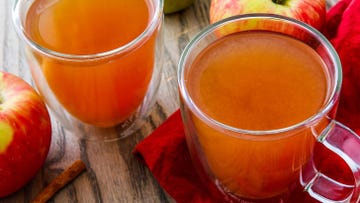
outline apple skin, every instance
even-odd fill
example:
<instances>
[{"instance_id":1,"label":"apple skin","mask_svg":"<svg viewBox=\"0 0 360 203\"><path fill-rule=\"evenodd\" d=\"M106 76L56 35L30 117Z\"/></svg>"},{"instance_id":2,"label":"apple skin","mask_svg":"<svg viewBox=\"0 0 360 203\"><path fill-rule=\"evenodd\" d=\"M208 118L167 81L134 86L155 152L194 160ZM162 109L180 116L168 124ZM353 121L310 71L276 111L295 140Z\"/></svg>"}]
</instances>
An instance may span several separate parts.
<instances>
[{"instance_id":1,"label":"apple skin","mask_svg":"<svg viewBox=\"0 0 360 203\"><path fill-rule=\"evenodd\" d=\"M193 4L194 0L164 0L164 13L166 14L170 14L184 9L188 7L192 4Z\"/></svg>"},{"instance_id":2,"label":"apple skin","mask_svg":"<svg viewBox=\"0 0 360 203\"><path fill-rule=\"evenodd\" d=\"M212 0L210 6L209 15L211 24L225 18L232 16L243 14L256 13L262 13L275 14L284 16L296 19L300 21L304 22L321 31L325 23L326 13L326 5L325 0Z\"/></svg>"},{"instance_id":3,"label":"apple skin","mask_svg":"<svg viewBox=\"0 0 360 203\"><path fill-rule=\"evenodd\" d=\"M15 192L21 188L35 176L44 163L49 150L51 139L51 123L48 111L42 99L30 85L15 75L5 72L0 71L0 178L0 198L7 196Z\"/></svg>"}]
</instances>

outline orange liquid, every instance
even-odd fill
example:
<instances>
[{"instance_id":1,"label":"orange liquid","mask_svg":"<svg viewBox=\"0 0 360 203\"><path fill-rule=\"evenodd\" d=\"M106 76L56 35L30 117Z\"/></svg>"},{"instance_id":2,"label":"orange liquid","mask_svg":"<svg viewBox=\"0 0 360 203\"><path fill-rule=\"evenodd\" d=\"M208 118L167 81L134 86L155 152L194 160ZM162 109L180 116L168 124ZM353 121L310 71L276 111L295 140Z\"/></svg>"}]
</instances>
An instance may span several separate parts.
<instances>
[{"instance_id":1,"label":"orange liquid","mask_svg":"<svg viewBox=\"0 0 360 203\"><path fill-rule=\"evenodd\" d=\"M227 36L213 43L200 53L192 65L186 77L189 93L198 107L209 116L220 122L233 127L249 130L273 130L291 126L307 119L316 113L323 106L327 92L327 79L323 62L316 52L306 45L292 38L267 32L253 31ZM252 136L213 129L193 114L193 119L199 143L206 160L209 173L213 174L226 189L241 197L256 199L266 198L279 195L289 190L289 185L297 179L301 167L310 157L315 139L309 128L302 128L295 131L273 135L266 135Z\"/></svg>"},{"instance_id":2,"label":"orange liquid","mask_svg":"<svg viewBox=\"0 0 360 203\"><path fill-rule=\"evenodd\" d=\"M35 54L44 76L51 90L63 107L75 117L87 123L105 127L114 125L127 119L137 108L145 96L152 73L154 61L154 47L156 30L143 43L127 54L117 55L105 61L72 62L55 59L36 53ZM37 0L30 8L28 12L25 27L32 40L44 47L61 53L82 55L100 53L117 48L133 40L145 30L149 22L151 11L148 7L146 0L108 0L104 1L92 0Z\"/></svg>"}]
</instances>

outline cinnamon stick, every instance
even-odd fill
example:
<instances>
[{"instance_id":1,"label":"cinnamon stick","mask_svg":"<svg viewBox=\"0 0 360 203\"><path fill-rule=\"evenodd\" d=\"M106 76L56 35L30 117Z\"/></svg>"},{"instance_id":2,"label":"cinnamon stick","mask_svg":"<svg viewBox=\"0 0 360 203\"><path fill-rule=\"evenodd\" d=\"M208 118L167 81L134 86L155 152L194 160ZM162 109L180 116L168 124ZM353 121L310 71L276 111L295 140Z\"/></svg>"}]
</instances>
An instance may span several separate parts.
<instances>
[{"instance_id":1,"label":"cinnamon stick","mask_svg":"<svg viewBox=\"0 0 360 203\"><path fill-rule=\"evenodd\" d=\"M60 174L47 185L31 202L32 203L44 203L46 202L53 197L53 195L74 179L82 172L86 169L86 165L80 160L77 160L68 168Z\"/></svg>"}]
</instances>

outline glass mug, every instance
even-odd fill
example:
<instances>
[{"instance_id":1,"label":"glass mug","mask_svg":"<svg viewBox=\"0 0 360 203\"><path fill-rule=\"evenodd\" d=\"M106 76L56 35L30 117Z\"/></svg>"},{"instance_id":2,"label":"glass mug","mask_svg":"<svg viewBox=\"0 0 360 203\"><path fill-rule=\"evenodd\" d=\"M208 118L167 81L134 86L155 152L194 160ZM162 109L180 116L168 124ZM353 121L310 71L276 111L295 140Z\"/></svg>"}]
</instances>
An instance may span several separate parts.
<instances>
[{"instance_id":1,"label":"glass mug","mask_svg":"<svg viewBox=\"0 0 360 203\"><path fill-rule=\"evenodd\" d=\"M110 140L125 137L141 127L149 113L155 101L155 96L161 80L162 58L162 42L163 0L137 0L133 1L117 0L104 1L88 0L73 1L69 0L17 0L13 9L13 20L18 33L26 44L26 54L35 85L54 114L64 127L71 131L75 131L79 129L91 129L97 131L104 131L116 126L116 136L106 132L106 138L96 134L86 135L82 138L90 140Z\"/></svg>"},{"instance_id":2,"label":"glass mug","mask_svg":"<svg viewBox=\"0 0 360 203\"><path fill-rule=\"evenodd\" d=\"M348 128L334 120L342 81L341 63L333 47L323 35L313 28L301 22L281 16L266 14L249 14L229 18L209 26L199 33L187 46L181 56L179 64L178 77L182 116L184 123L187 144L194 164L205 183L210 183L216 191L223 195L224 201L235 202L294 202L295 197L294 188L299 187L310 197L321 202L358 202L360 198L360 152L360 138ZM339 182L321 172L314 161L317 156L316 145L324 146L342 158L352 171L350 184Z\"/></svg>"}]
</instances>

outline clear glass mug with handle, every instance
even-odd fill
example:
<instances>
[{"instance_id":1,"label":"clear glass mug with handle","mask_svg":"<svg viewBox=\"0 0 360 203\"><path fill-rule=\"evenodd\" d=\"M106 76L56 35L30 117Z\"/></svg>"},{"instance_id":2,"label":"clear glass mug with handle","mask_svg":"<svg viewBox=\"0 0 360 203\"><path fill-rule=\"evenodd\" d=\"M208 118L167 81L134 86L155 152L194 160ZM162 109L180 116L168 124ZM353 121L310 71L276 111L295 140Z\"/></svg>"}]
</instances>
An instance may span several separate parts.
<instances>
[{"instance_id":1,"label":"clear glass mug with handle","mask_svg":"<svg viewBox=\"0 0 360 203\"><path fill-rule=\"evenodd\" d=\"M13 8L13 18L16 30L25 43L27 59L35 85L55 116L65 128L72 132L80 130L89 129L92 134L82 133L75 133L88 140L111 140L124 137L139 129L149 114L156 98L156 94L161 80L162 58L162 42L163 0L137 0L133 1L119 0L102 1L90 0L82 0L78 1L64 0L57 1L49 0L17 0ZM111 130L116 125L116 133L92 133Z\"/></svg>"},{"instance_id":2,"label":"clear glass mug with handle","mask_svg":"<svg viewBox=\"0 0 360 203\"><path fill-rule=\"evenodd\" d=\"M178 74L178 81L182 114L187 142L193 162L204 182L212 184L224 197L224 201L235 202L293 202L296 191L293 187L298 186L316 200L322 202L359 202L360 196L360 137L340 123L334 120L342 82L341 64L336 52L329 41L315 29L301 22L281 16L266 14L250 14L232 17L213 24L204 29L188 44L180 58ZM351 184L342 183L322 173L317 167L315 160L317 155L314 147L320 144L340 156L351 170L353 179ZM290 62L290 66L283 68L284 73L282 77L294 77L288 82L277 87L286 87L278 91L271 86L278 81L283 82L283 78L278 78L281 69L269 71L252 67L261 66L288 59L268 57L271 46L292 52L289 47L293 43L312 54L299 57L279 53L291 57L298 57L296 62ZM323 97L320 104L308 117L290 124L286 123L282 127L267 129L256 126L263 121L277 125L286 113L274 110L273 105L285 111L290 111L291 106L296 106L290 116L299 109L306 110L305 101L319 98L312 94L320 83L324 86ZM322 65L323 82L317 75L307 78L309 70L301 64L308 59L304 58L317 57ZM269 38L262 55L250 59L246 53L255 50L250 42L261 44L264 35ZM294 88L304 89L303 84L308 79L314 82L299 96L299 105L292 104L297 101L292 99ZM294 64L299 63L299 70L303 75L291 73ZM272 119L265 120L255 116L263 111ZM256 127L237 127L249 122L254 122ZM246 105L243 112L238 111L239 105ZM267 82L271 74L278 79ZM247 64L251 64L240 73L239 69ZM256 110L245 115L251 107ZM231 64L230 59L241 62ZM252 102L260 98L256 105ZM240 35L247 38L235 38ZM249 92L243 97L242 92ZM258 79L247 79L254 76ZM245 85L241 82L249 80ZM285 92L290 88L289 95ZM236 55L237 50L242 54ZM264 98L262 94L269 96Z\"/></svg>"}]
</instances>

